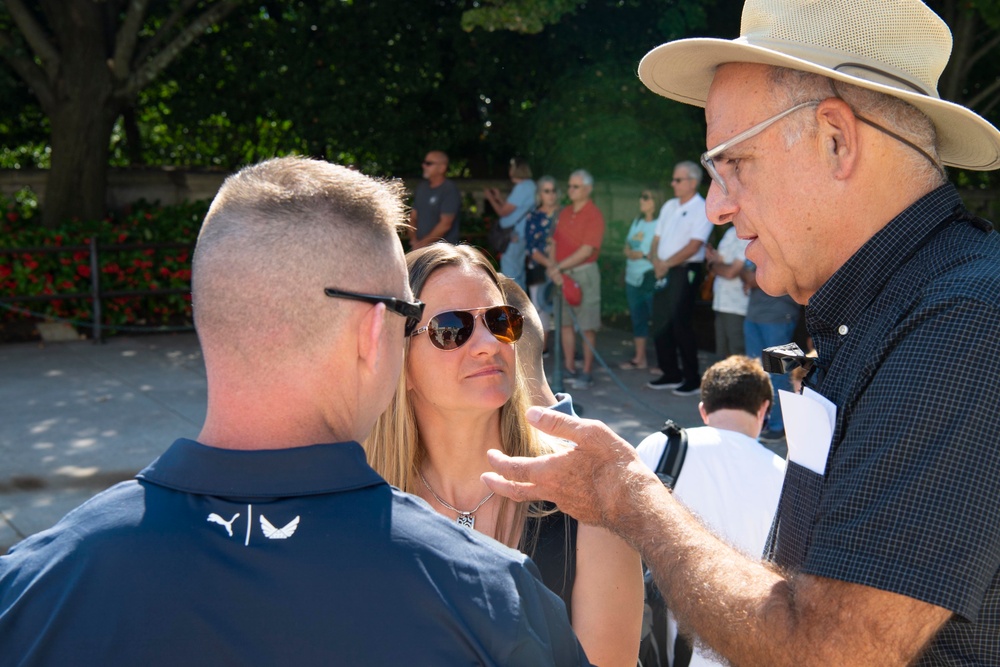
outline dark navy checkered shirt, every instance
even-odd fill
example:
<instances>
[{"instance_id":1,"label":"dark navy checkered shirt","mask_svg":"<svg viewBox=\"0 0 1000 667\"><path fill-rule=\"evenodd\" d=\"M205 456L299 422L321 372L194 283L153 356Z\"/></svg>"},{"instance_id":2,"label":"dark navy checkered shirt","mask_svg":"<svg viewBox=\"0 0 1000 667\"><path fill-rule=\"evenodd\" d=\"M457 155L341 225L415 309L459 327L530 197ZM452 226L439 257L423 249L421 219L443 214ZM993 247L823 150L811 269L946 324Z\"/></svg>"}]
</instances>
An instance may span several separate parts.
<instances>
[{"instance_id":1,"label":"dark navy checkered shirt","mask_svg":"<svg viewBox=\"0 0 1000 667\"><path fill-rule=\"evenodd\" d=\"M806 573L876 587L935 604L955 612L917 664L924 665L1000 665L1000 297L1000 236L964 212L957 192L949 184L915 202L864 245L809 301L806 324L819 352L818 367L808 383L838 406L837 421L825 478L786 479L787 501L779 511L775 559L777 563Z\"/></svg>"}]
</instances>

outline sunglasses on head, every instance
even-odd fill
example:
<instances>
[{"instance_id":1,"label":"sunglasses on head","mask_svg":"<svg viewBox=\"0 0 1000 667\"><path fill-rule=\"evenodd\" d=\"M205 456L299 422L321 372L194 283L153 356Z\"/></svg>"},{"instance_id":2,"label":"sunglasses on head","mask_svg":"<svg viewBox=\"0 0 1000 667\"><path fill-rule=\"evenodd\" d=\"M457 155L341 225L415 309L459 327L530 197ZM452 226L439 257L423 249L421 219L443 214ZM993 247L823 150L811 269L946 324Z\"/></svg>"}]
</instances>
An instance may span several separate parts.
<instances>
[{"instance_id":1,"label":"sunglasses on head","mask_svg":"<svg viewBox=\"0 0 1000 667\"><path fill-rule=\"evenodd\" d=\"M523 317L518 309L508 305L446 311L433 316L425 326L415 330L409 335L414 336L427 332L433 345L439 349L447 351L458 349L471 339L477 319L481 319L491 334L498 340L505 343L512 344L520 338L522 331Z\"/></svg>"},{"instance_id":2,"label":"sunglasses on head","mask_svg":"<svg viewBox=\"0 0 1000 667\"><path fill-rule=\"evenodd\" d=\"M374 304L381 303L385 304L387 309L405 318L405 324L404 335L409 337L421 319L425 304L417 300L411 302L399 298L359 293L332 288L324 288L326 297L354 300Z\"/></svg>"}]
</instances>

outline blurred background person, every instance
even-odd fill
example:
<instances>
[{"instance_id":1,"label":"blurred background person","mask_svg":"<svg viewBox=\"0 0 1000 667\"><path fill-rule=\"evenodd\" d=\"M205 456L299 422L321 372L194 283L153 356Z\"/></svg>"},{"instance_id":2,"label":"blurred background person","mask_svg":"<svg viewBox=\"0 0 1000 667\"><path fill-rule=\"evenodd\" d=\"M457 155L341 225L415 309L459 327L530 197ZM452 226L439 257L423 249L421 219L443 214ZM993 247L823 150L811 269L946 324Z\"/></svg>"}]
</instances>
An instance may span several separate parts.
<instances>
[{"instance_id":1,"label":"blurred background person","mask_svg":"<svg viewBox=\"0 0 1000 667\"><path fill-rule=\"evenodd\" d=\"M508 303L520 311L523 319L522 333L517 346L517 357L521 376L525 382L529 405L553 409L571 415L576 416L571 395L564 392L554 393L548 383L544 367L543 348L546 332L538 313L527 294L513 281L505 276L500 275L500 285Z\"/></svg>"},{"instance_id":2,"label":"blurred background person","mask_svg":"<svg viewBox=\"0 0 1000 667\"><path fill-rule=\"evenodd\" d=\"M646 189L641 193L639 202L640 214L632 223L625 240L624 251L626 258L625 287L634 340L634 352L631 359L621 363L619 367L623 369L647 369L646 343L648 338L654 288L656 280L652 264L647 257L651 248L657 222L657 214L662 204L662 196L656 190Z\"/></svg>"},{"instance_id":3,"label":"blurred background person","mask_svg":"<svg viewBox=\"0 0 1000 667\"><path fill-rule=\"evenodd\" d=\"M756 280L756 267L752 262L746 261L742 276L749 292L747 312L744 322L744 333L747 356L760 360L763 349L773 346L785 344L793 341L802 307L787 294L777 297L770 296L759 287ZM782 441L785 437L782 411L780 402L777 398L779 389L791 390L791 382L787 375L774 373L770 375L774 395L768 419L760 436L762 442L772 443Z\"/></svg>"},{"instance_id":4,"label":"blurred background person","mask_svg":"<svg viewBox=\"0 0 1000 667\"><path fill-rule=\"evenodd\" d=\"M527 162L519 158L511 158L508 173L514 187L509 196L505 198L497 188L487 188L483 193L496 213L501 216L498 223L501 228L510 230L510 239L507 247L500 256L500 270L519 284L523 289L527 288L525 273L526 231L526 219L535 204L536 186L532 179L532 172Z\"/></svg>"},{"instance_id":5,"label":"blurred background person","mask_svg":"<svg viewBox=\"0 0 1000 667\"><path fill-rule=\"evenodd\" d=\"M665 284L658 284L653 303L653 330L657 361L662 376L646 384L650 389L671 390L677 395L698 395L701 379L698 357L698 343L693 324L695 304L703 281L704 271L705 246L713 227L706 215L705 201L697 190L703 175L702 168L694 162L684 161L675 165L671 182L675 197L665 203L660 212L650 258L658 280L665 279Z\"/></svg>"},{"instance_id":6,"label":"blurred background person","mask_svg":"<svg viewBox=\"0 0 1000 667\"><path fill-rule=\"evenodd\" d=\"M546 175L537 180L536 208L529 213L525 226L526 246L526 274L527 290L541 323L545 336L543 354L549 351L549 338L552 304L544 301L544 288L548 280L546 273L551 261L549 257L549 245L554 228L561 195L554 177Z\"/></svg>"},{"instance_id":7,"label":"blurred background person","mask_svg":"<svg viewBox=\"0 0 1000 667\"><path fill-rule=\"evenodd\" d=\"M597 262L604 236L605 224L603 214L591 199L594 178L586 170L578 169L569 176L568 195L571 203L560 212L553 235L552 261L547 274L555 285L562 287L564 273L577 282L582 293L582 303L571 308L564 296L557 300L557 307L561 307L561 337L566 377L576 389L589 388L592 384L593 349L596 343L596 332L601 327L601 307L600 274ZM586 342L583 351L583 368L581 373L576 373L574 320Z\"/></svg>"},{"instance_id":8,"label":"blurred background person","mask_svg":"<svg viewBox=\"0 0 1000 667\"><path fill-rule=\"evenodd\" d=\"M642 613L643 585L639 556L627 544L604 529L581 525L549 504L516 503L491 493L479 477L490 469L486 451L494 448L515 456L535 456L560 446L550 439L543 439L526 421L527 393L518 369L516 343L522 332L522 314L508 305L497 275L486 257L473 247L438 244L406 255L413 295L426 303L424 315L406 344L403 376L391 405L378 421L365 446L371 465L394 485L427 501L434 510L462 525L492 537L531 556L542 573L544 583L565 599L573 627L593 664L635 667L637 657Z\"/></svg>"},{"instance_id":9,"label":"blurred background person","mask_svg":"<svg viewBox=\"0 0 1000 667\"><path fill-rule=\"evenodd\" d=\"M741 277L745 264L745 249L749 242L738 238L735 227L730 227L724 234L717 249L707 244L705 250L707 268L715 274L713 285L713 304L716 353L723 358L746 353L744 334L744 319L746 315L749 297L748 292Z\"/></svg>"},{"instance_id":10,"label":"blurred background person","mask_svg":"<svg viewBox=\"0 0 1000 667\"><path fill-rule=\"evenodd\" d=\"M411 249L420 248L443 239L453 244L458 242L461 205L461 194L456 184L445 176L450 162L447 154L439 150L429 151L422 163L423 181L417 186L410 214L411 229L408 234Z\"/></svg>"}]
</instances>

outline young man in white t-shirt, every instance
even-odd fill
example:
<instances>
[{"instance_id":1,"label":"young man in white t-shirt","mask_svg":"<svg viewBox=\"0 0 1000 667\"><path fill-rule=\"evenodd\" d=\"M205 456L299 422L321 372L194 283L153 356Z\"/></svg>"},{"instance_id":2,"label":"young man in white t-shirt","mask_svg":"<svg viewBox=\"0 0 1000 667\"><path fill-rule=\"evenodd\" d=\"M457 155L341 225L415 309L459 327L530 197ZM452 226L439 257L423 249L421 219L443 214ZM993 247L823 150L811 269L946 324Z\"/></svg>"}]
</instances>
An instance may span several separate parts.
<instances>
[{"instance_id":1,"label":"young man in white t-shirt","mask_svg":"<svg viewBox=\"0 0 1000 667\"><path fill-rule=\"evenodd\" d=\"M785 461L756 441L773 397L770 378L758 361L744 356L732 356L711 366L702 379L699 411L706 426L687 430L688 448L673 491L675 497L719 537L747 555L756 558L762 555L778 503L785 473ZM656 469L668 438L660 431L647 437L637 448L640 458L650 469ZM689 665L695 666L724 664L697 647ZM676 625L671 626L670 644L676 632Z\"/></svg>"}]
</instances>

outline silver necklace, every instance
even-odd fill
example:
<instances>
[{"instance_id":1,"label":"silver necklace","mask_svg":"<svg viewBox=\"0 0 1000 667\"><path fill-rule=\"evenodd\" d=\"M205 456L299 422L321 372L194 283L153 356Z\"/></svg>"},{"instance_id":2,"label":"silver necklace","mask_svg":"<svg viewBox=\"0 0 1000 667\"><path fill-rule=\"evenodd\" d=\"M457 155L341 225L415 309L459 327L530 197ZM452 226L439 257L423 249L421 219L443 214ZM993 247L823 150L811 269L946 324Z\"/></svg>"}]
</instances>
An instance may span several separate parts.
<instances>
[{"instance_id":1,"label":"silver necklace","mask_svg":"<svg viewBox=\"0 0 1000 667\"><path fill-rule=\"evenodd\" d=\"M458 514L456 522L460 525L474 530L475 518L474 514L487 502L494 496L495 492L489 493L486 497L482 499L474 509L467 511L461 510L453 506L440 497L431 487L419 469L418 474L425 487L440 504L450 510Z\"/></svg>"}]
</instances>

